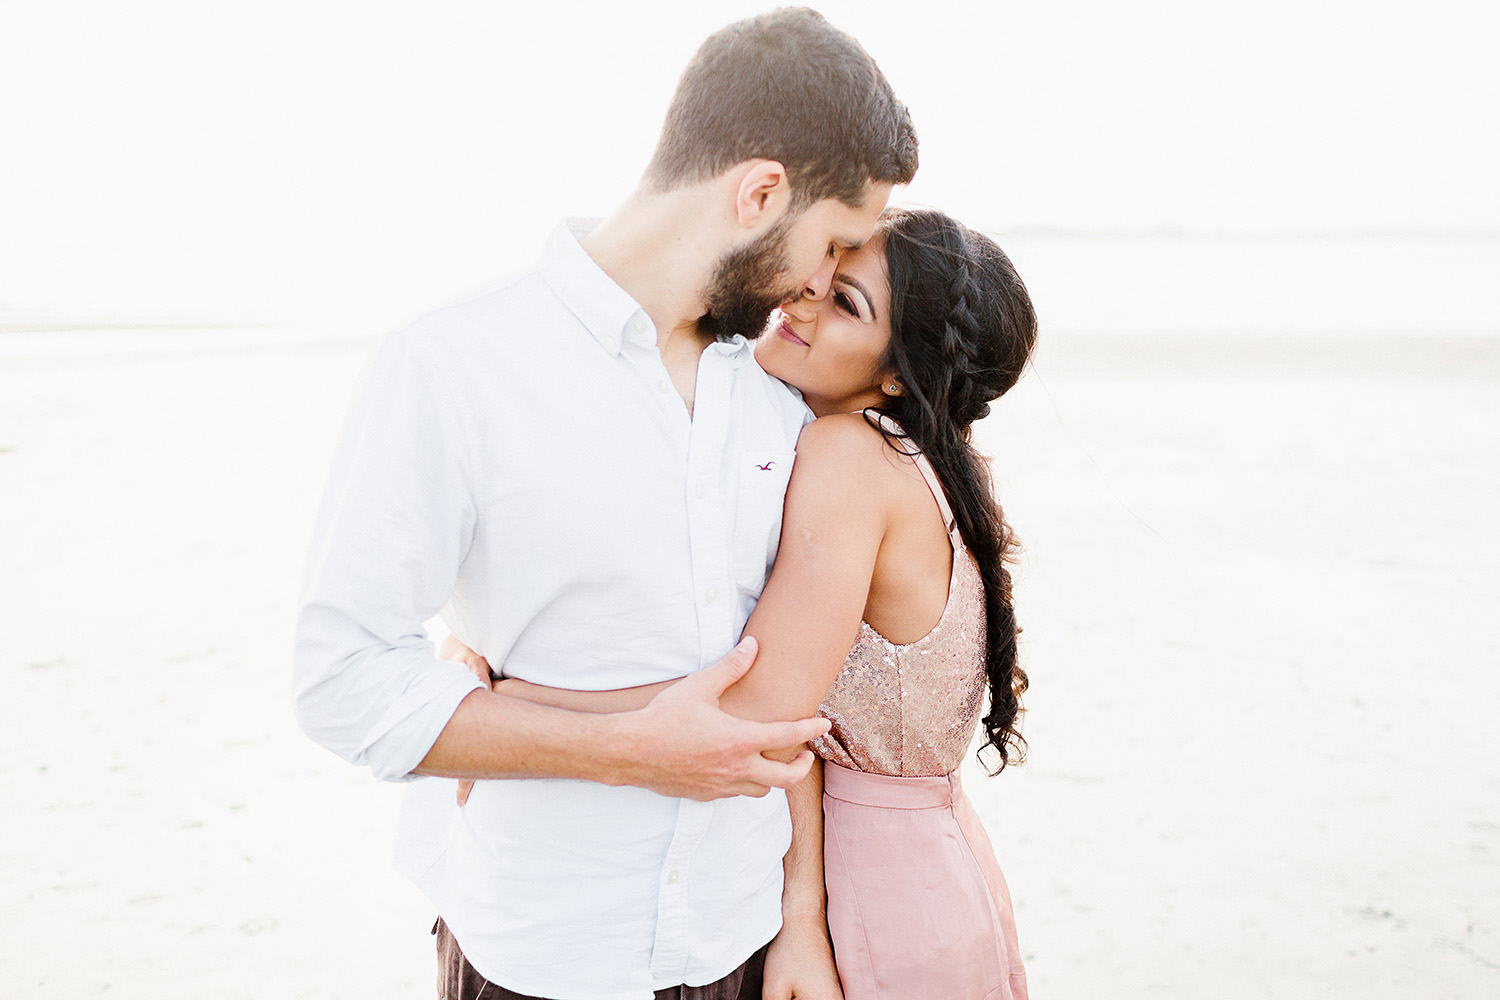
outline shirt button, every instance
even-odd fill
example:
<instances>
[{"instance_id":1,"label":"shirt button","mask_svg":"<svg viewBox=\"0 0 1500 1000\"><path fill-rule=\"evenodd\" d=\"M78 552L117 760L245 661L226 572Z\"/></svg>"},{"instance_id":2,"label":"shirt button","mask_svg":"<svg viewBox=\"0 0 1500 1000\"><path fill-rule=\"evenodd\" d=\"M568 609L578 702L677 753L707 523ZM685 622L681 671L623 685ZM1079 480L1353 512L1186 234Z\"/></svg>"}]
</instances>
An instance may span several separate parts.
<instances>
[{"instance_id":1,"label":"shirt button","mask_svg":"<svg viewBox=\"0 0 1500 1000\"><path fill-rule=\"evenodd\" d=\"M706 487L700 483L695 487L695 494L697 498L701 499L705 497L707 492Z\"/></svg>"},{"instance_id":2,"label":"shirt button","mask_svg":"<svg viewBox=\"0 0 1500 1000\"><path fill-rule=\"evenodd\" d=\"M674 868L668 873L667 880L669 884L674 884L678 882L680 878L680 872Z\"/></svg>"},{"instance_id":3,"label":"shirt button","mask_svg":"<svg viewBox=\"0 0 1500 1000\"><path fill-rule=\"evenodd\" d=\"M644 321L638 316L631 319L628 325L630 332L637 334L643 333L645 326Z\"/></svg>"},{"instance_id":4,"label":"shirt button","mask_svg":"<svg viewBox=\"0 0 1500 1000\"><path fill-rule=\"evenodd\" d=\"M717 588L709 587L705 593L705 598L708 603L713 603L718 599L719 593Z\"/></svg>"},{"instance_id":5,"label":"shirt button","mask_svg":"<svg viewBox=\"0 0 1500 1000\"><path fill-rule=\"evenodd\" d=\"M656 387L659 392L664 394L668 392L670 389L669 383L665 380L660 380L656 383Z\"/></svg>"}]
</instances>

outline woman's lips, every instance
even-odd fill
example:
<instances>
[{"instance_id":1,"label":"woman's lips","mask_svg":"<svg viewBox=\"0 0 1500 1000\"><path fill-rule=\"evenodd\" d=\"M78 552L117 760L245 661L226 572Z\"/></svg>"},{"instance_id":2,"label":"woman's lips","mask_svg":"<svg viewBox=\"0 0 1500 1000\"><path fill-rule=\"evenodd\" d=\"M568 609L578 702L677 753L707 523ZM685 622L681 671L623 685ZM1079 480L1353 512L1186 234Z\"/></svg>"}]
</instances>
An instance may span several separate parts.
<instances>
[{"instance_id":1,"label":"woman's lips","mask_svg":"<svg viewBox=\"0 0 1500 1000\"><path fill-rule=\"evenodd\" d=\"M810 346L793 332L787 320L783 319L776 327L776 334L783 339L794 344L805 347Z\"/></svg>"}]
</instances>

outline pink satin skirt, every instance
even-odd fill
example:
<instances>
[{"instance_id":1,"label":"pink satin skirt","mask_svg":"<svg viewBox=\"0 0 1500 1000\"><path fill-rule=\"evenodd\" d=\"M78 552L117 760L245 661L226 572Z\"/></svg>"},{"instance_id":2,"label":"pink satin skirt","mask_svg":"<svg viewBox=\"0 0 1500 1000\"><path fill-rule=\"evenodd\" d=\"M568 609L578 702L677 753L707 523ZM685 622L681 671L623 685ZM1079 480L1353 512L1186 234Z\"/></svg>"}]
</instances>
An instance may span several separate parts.
<instances>
[{"instance_id":1,"label":"pink satin skirt","mask_svg":"<svg viewBox=\"0 0 1500 1000\"><path fill-rule=\"evenodd\" d=\"M859 772L824 761L825 870L830 931L846 1000L1027 1000L1028 994L1008 889L983 826L960 787L957 771L942 777L898 777Z\"/></svg>"}]
</instances>

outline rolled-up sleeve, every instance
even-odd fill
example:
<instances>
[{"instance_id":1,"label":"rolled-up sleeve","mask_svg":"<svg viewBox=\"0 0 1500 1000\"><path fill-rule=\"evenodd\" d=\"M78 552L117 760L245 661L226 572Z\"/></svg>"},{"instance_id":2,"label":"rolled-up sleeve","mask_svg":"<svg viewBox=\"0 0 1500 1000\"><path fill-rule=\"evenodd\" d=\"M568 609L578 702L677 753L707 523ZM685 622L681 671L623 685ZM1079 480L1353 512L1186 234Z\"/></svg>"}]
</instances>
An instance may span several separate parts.
<instances>
[{"instance_id":1,"label":"rolled-up sleeve","mask_svg":"<svg viewBox=\"0 0 1500 1000\"><path fill-rule=\"evenodd\" d=\"M437 659L422 625L447 603L474 533L477 512L469 480L467 426L447 385L441 354L419 329L390 334L380 346L366 374L336 450L331 476L317 517L295 632L292 677L297 721L312 739L352 763L368 766L378 780L405 780L428 752L462 699L485 685L461 665Z\"/></svg>"}]
</instances>

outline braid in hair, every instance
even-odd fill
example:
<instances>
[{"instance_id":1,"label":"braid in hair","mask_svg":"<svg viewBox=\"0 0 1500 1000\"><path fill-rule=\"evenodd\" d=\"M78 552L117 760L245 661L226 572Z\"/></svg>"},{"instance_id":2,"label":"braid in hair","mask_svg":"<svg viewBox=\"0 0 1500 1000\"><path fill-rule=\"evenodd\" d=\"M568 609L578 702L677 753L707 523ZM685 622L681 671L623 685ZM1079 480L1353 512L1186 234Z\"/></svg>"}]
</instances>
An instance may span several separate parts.
<instances>
[{"instance_id":1,"label":"braid in hair","mask_svg":"<svg viewBox=\"0 0 1500 1000\"><path fill-rule=\"evenodd\" d=\"M998 761L991 774L1024 759L1025 743L1019 732L1020 698L1029 682L1019 663L1010 569L1018 546L994 494L988 462L971 446L972 424L989 413L989 404L1018 381L1036 338L1036 320L1028 294L1007 257L992 240L931 209L891 209L882 218L891 288L891 343L885 365L898 373L906 394L888 398L882 406L927 457L947 493L959 529L981 572L986 596L987 664L991 703L983 721L986 739L980 751L991 750Z\"/></svg>"}]
</instances>

